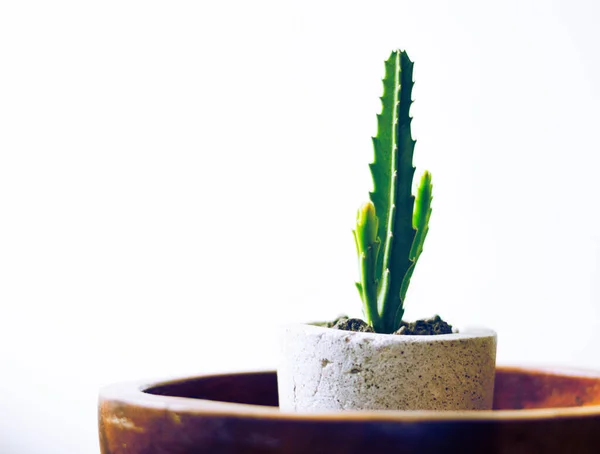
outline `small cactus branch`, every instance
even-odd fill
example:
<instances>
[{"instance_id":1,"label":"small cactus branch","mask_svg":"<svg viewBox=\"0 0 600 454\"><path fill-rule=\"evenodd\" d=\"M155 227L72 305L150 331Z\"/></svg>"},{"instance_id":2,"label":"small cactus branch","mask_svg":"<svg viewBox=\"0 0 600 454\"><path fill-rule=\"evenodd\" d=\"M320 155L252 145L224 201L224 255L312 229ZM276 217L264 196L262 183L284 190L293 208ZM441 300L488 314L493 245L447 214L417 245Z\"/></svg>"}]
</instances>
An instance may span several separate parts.
<instances>
[{"instance_id":1,"label":"small cactus branch","mask_svg":"<svg viewBox=\"0 0 600 454\"><path fill-rule=\"evenodd\" d=\"M429 220L432 212L431 203L433 198L432 193L431 172L425 171L420 181L415 202L415 207L413 215L413 225L416 231L410 254L410 260L413 262L403 279L400 295L401 301L405 301L406 295L414 269L423 250L423 246L429 229ZM404 311L403 304L397 312L394 323L399 327Z\"/></svg>"},{"instance_id":2,"label":"small cactus branch","mask_svg":"<svg viewBox=\"0 0 600 454\"><path fill-rule=\"evenodd\" d=\"M380 318L377 309L377 280L375 274L375 269L379 253L380 243L377 237L378 219L375 213L375 207L371 202L367 202L359 209L357 214L356 229L353 231L359 259L360 282L356 284L364 304L364 314L368 323L375 327L380 327Z\"/></svg>"},{"instance_id":3,"label":"small cactus branch","mask_svg":"<svg viewBox=\"0 0 600 454\"><path fill-rule=\"evenodd\" d=\"M429 228L429 222L432 210L431 203L433 198L432 193L432 180L430 171L425 171L421 178L417 192L413 217L413 223L416 233L410 254L410 258L415 264L423 251L423 247Z\"/></svg>"}]
</instances>

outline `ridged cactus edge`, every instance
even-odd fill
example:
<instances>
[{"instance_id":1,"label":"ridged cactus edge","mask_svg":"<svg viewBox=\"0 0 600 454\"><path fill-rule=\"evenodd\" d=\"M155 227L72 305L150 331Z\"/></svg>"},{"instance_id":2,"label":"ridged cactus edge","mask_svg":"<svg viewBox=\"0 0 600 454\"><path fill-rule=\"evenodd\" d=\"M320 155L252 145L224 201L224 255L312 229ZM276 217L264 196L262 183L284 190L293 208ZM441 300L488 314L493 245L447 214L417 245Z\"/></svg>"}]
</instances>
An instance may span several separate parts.
<instances>
[{"instance_id":1,"label":"ridged cactus edge","mask_svg":"<svg viewBox=\"0 0 600 454\"><path fill-rule=\"evenodd\" d=\"M412 137L410 107L412 103L413 65L406 52L397 50L392 52L385 64L385 76L383 80L382 111L377 116L377 135L373 137L374 159L370 166L374 189L370 194L370 201L362 205L357 214L356 228L353 232L358 253L360 282L356 284L362 301L365 318L375 331L381 333L393 333L399 328L402 320L406 295L415 266L422 252L431 213L432 189L431 174L426 170L418 186L415 198L412 193L414 172L413 159L415 141Z\"/></svg>"}]
</instances>

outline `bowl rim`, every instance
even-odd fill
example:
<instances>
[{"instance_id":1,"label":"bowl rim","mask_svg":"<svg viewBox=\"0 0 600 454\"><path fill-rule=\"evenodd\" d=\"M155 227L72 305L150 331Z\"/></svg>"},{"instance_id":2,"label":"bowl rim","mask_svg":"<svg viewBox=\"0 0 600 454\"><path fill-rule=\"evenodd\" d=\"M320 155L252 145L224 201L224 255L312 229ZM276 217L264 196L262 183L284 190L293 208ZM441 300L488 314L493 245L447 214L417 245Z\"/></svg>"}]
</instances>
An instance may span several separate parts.
<instances>
[{"instance_id":1,"label":"bowl rim","mask_svg":"<svg viewBox=\"0 0 600 454\"><path fill-rule=\"evenodd\" d=\"M112 401L139 407L175 412L188 415L221 417L230 416L249 418L314 422L318 421L339 422L359 421L388 422L446 422L469 421L510 421L544 420L560 418L600 417L600 405L531 409L452 411L410 410L393 411L389 410L367 411L321 412L299 413L282 411L277 407L218 401L202 399L151 394L146 391L152 388L200 379L246 375L255 375L276 374L274 370L245 371L234 372L210 373L196 376L157 380L133 381L112 384L101 389L99 395L99 402ZM600 380L600 371L573 368L551 367L498 366L495 371L502 372L537 374Z\"/></svg>"}]
</instances>

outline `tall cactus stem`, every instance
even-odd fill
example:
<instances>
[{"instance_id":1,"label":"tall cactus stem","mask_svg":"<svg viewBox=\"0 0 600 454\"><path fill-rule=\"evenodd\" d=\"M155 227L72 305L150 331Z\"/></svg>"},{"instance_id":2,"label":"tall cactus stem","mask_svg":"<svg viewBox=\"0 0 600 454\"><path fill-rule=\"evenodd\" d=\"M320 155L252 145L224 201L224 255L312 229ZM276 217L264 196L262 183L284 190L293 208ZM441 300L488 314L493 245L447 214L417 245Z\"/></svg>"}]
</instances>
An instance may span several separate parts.
<instances>
[{"instance_id":1,"label":"tall cactus stem","mask_svg":"<svg viewBox=\"0 0 600 454\"><path fill-rule=\"evenodd\" d=\"M404 312L404 300L415 265L422 251L431 212L431 175L426 171L417 190L417 202L412 194L413 178L415 169L412 162L415 143L411 133L410 107L412 103L413 73L413 63L404 51L393 51L385 64L385 76L383 80L382 111L377 116L377 135L373 137L374 159L370 166L373 182L373 190L370 194L371 204L363 205L359 211L355 233L362 281L357 285L363 303L365 315L377 332L391 333L398 329ZM359 238L367 232L369 237Z\"/></svg>"}]
</instances>

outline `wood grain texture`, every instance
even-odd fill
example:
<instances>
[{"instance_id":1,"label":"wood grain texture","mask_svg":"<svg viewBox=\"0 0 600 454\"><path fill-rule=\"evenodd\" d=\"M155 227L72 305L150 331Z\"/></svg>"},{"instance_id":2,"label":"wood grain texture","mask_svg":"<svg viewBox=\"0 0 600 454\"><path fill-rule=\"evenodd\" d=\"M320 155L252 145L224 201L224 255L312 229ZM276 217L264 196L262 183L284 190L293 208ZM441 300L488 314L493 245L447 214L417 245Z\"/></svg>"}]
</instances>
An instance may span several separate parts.
<instances>
[{"instance_id":1,"label":"wood grain texture","mask_svg":"<svg viewBox=\"0 0 600 454\"><path fill-rule=\"evenodd\" d=\"M99 403L99 429L102 454L183 454L226 453L270 454L341 453L356 454L403 453L512 453L600 453L600 373L519 368L499 368L497 372L494 411L450 412L356 412L312 414L283 413L278 410L275 372L218 375L147 384L139 383L117 384L102 390Z\"/></svg>"}]
</instances>

